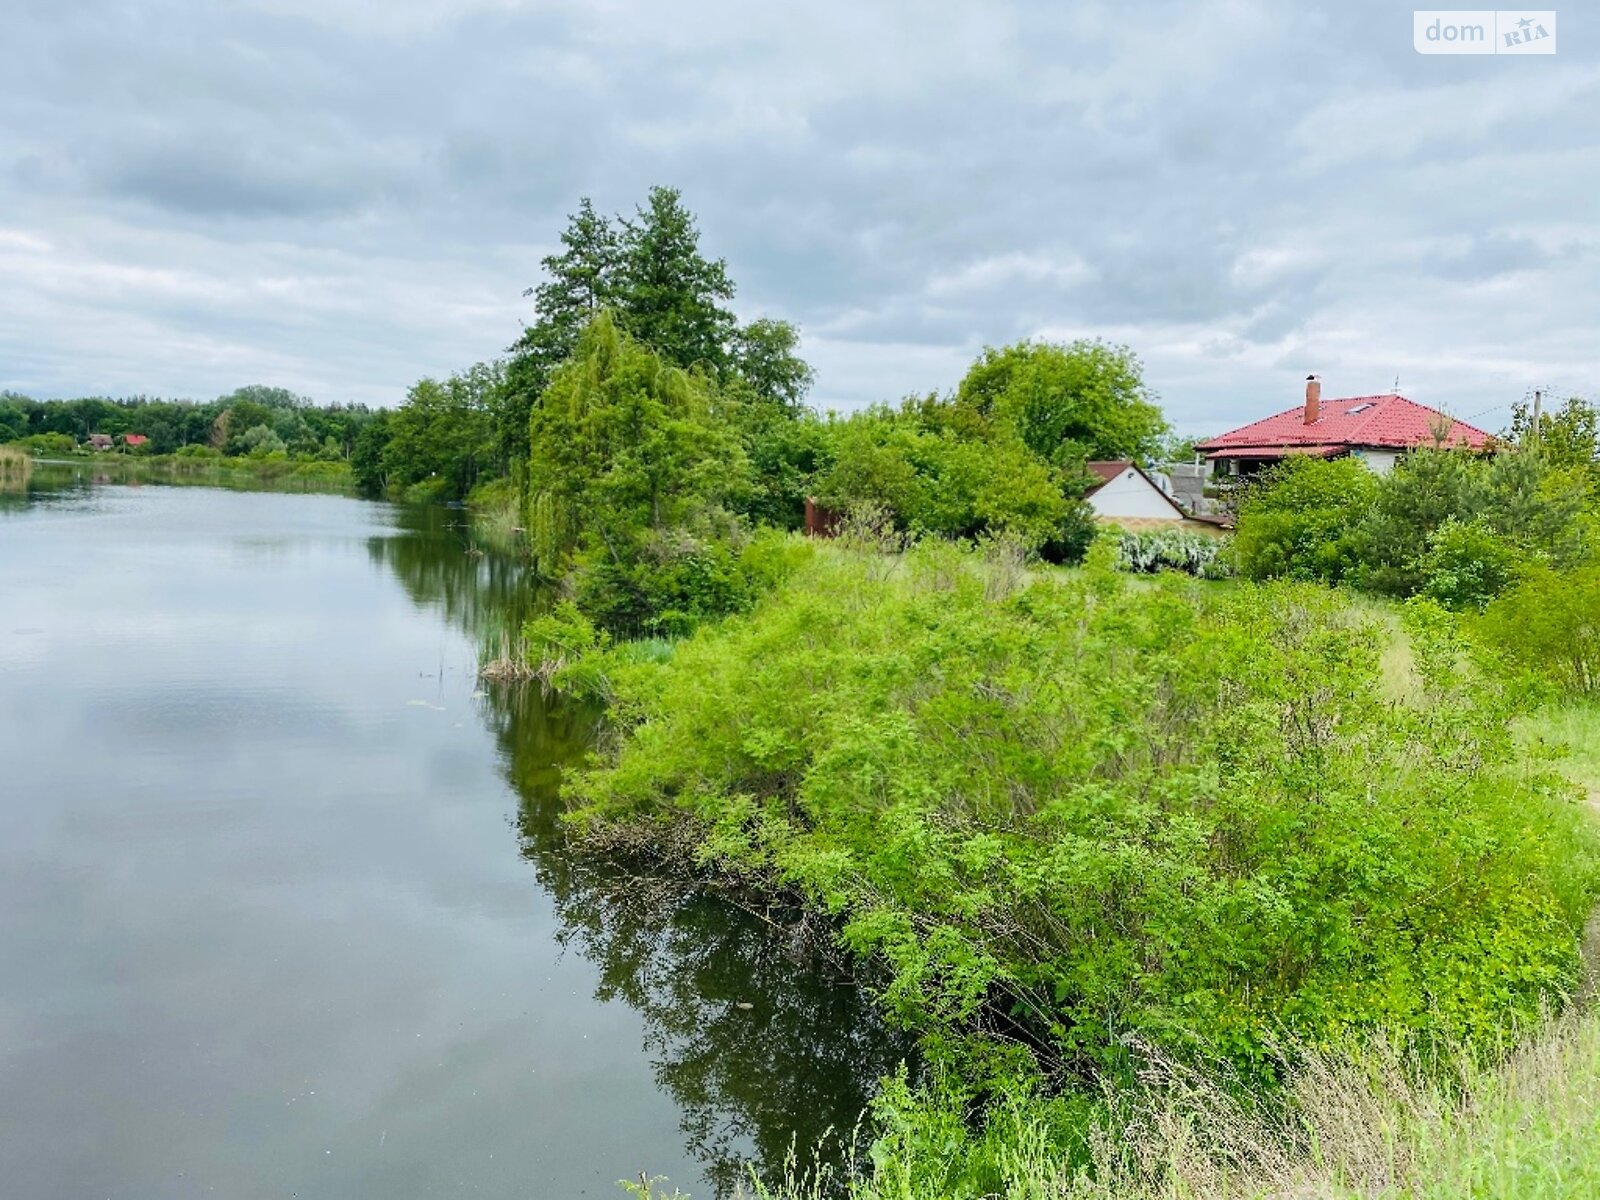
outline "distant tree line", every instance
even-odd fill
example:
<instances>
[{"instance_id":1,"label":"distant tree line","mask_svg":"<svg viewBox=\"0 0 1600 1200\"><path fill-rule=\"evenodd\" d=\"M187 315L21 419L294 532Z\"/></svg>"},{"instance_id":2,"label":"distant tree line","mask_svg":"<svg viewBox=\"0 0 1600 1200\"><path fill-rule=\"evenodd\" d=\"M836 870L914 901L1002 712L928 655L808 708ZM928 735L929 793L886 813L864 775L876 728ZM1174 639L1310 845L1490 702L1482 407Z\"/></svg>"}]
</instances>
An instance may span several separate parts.
<instances>
[{"instance_id":1,"label":"distant tree line","mask_svg":"<svg viewBox=\"0 0 1600 1200\"><path fill-rule=\"evenodd\" d=\"M0 443L21 442L41 452L68 452L85 443L97 433L120 440L135 434L147 439L140 452L159 454L203 452L223 456L275 456L333 462L347 461L374 412L365 405L320 404L285 389L258 385L243 387L209 402L139 396L115 399L103 397L39 400L9 392L0 394Z\"/></svg>"}]
</instances>

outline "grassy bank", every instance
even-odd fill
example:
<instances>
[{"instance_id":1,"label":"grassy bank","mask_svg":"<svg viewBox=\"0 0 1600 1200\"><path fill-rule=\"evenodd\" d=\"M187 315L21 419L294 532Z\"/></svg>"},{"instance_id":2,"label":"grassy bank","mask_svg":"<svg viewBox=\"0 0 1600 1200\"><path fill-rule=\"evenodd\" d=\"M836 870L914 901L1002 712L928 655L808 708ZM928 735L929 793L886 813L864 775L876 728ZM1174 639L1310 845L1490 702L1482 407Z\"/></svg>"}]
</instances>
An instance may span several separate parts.
<instances>
[{"instance_id":1,"label":"grassy bank","mask_svg":"<svg viewBox=\"0 0 1600 1200\"><path fill-rule=\"evenodd\" d=\"M566 787L578 833L639 849L689 847L682 867L825 914L848 950L881 970L883 1007L920 1034L933 1072L923 1088L889 1085L871 1123L875 1170L851 1185L858 1196L1286 1195L1302 1178L1313 1194L1448 1194L1460 1156L1430 1158L1420 1150L1446 1137L1488 1138L1500 1120L1545 1120L1551 1156L1591 1114L1577 1105L1596 1041L1592 1027L1569 1017L1523 1044L1580 984L1580 933L1597 894L1597 840L1583 794L1551 768L1587 760L1587 717L1551 710L1508 731L1519 695L1476 666L1456 619L1429 604L1380 610L1312 585L1212 585L1176 578L1130 581L1099 561L1079 572L1021 572L1013 560L930 545L902 555L799 547L782 584L754 608L671 645L608 648L573 613L538 624L551 682L607 699L613 727L605 754ZM1539 737L1561 747L1540 758L1524 749Z\"/></svg>"}]
</instances>

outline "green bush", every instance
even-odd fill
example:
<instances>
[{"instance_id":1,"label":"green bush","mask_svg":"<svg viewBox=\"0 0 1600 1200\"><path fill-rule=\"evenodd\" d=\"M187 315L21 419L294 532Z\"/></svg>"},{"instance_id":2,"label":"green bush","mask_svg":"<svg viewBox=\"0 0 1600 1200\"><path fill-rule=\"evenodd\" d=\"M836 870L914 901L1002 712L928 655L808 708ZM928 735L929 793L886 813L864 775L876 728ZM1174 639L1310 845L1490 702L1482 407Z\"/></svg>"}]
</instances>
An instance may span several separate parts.
<instances>
[{"instance_id":1,"label":"green bush","mask_svg":"<svg viewBox=\"0 0 1600 1200\"><path fill-rule=\"evenodd\" d=\"M1600 566L1590 566L1565 574L1545 567L1532 568L1517 586L1489 604L1476 627L1486 647L1515 666L1573 695L1600 695Z\"/></svg>"},{"instance_id":2,"label":"green bush","mask_svg":"<svg viewBox=\"0 0 1600 1200\"><path fill-rule=\"evenodd\" d=\"M583 556L573 576L574 595L579 608L604 630L618 637L679 636L692 631L702 620L748 609L756 590L735 549L726 543L678 535L650 540L638 555L623 560L598 551Z\"/></svg>"},{"instance_id":3,"label":"green bush","mask_svg":"<svg viewBox=\"0 0 1600 1200\"><path fill-rule=\"evenodd\" d=\"M1378 493L1378 479L1355 458L1325 460L1293 455L1266 473L1263 477L1246 485L1239 504L1235 543L1241 573L1252 579L1282 578L1339 582L1361 565L1363 549L1361 527Z\"/></svg>"},{"instance_id":4,"label":"green bush","mask_svg":"<svg viewBox=\"0 0 1600 1200\"><path fill-rule=\"evenodd\" d=\"M74 454L78 449L77 443L71 435L63 433L42 433L30 435L16 443L24 447L36 456L48 457Z\"/></svg>"},{"instance_id":5,"label":"green bush","mask_svg":"<svg viewBox=\"0 0 1600 1200\"><path fill-rule=\"evenodd\" d=\"M892 558L836 552L817 556L751 612L699 630L662 662L607 662L620 738L614 756L568 782L580 822L683 820L699 830L702 857L758 888L796 892L838 920L844 945L885 967L884 1004L964 1062L974 1078L1015 1067L1024 1044L1045 1069L1069 1076L1125 1068L1131 1039L1182 1049L1203 1043L1247 1066L1267 1070L1274 1030L1319 1039L1380 1027L1442 1040L1492 1040L1511 1018L1531 1018L1574 980L1576 935L1595 897L1594 834L1558 784L1503 768L1510 753L1496 688L1463 675L1451 618L1434 608L1414 613L1415 703L1391 703L1379 657L1391 631L1352 612L1336 593L1291 583L1212 590L1172 575L1138 585L1099 567L992 596L979 569L952 569L947 545Z\"/></svg>"},{"instance_id":6,"label":"green bush","mask_svg":"<svg viewBox=\"0 0 1600 1200\"><path fill-rule=\"evenodd\" d=\"M1515 547L1480 519L1464 522L1451 518L1434 531L1417 565L1422 584L1422 593L1455 609L1481 608L1515 581L1524 559Z\"/></svg>"}]
</instances>

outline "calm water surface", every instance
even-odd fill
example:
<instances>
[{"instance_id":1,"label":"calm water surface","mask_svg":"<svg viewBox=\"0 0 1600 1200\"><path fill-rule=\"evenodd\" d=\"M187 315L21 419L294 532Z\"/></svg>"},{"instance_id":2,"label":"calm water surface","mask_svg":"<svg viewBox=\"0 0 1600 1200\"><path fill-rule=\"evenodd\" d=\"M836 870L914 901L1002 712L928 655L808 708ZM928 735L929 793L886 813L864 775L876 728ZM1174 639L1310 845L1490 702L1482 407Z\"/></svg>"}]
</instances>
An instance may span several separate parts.
<instances>
[{"instance_id":1,"label":"calm water surface","mask_svg":"<svg viewBox=\"0 0 1600 1200\"><path fill-rule=\"evenodd\" d=\"M562 851L550 793L561 764L585 748L590 723L519 689L482 689L475 677L475 639L527 603L513 567L469 552L459 516L332 497L98 485L78 474L38 471L30 491L0 497L0 1194L19 1197L617 1197L616 1180L648 1169L701 1198L728 1194L745 1158L774 1165L790 1142L854 1120L875 1079L906 1053L851 987L759 922L707 897L621 879Z\"/></svg>"}]
</instances>

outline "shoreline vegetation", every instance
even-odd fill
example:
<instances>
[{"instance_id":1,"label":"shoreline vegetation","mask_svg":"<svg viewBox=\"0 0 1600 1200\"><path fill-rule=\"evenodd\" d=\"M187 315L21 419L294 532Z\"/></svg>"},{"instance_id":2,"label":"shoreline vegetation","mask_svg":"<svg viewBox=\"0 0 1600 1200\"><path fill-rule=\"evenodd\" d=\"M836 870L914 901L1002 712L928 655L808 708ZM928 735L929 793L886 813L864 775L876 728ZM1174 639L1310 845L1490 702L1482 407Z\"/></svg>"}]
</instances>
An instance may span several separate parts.
<instances>
[{"instance_id":1,"label":"shoreline vegetation","mask_svg":"<svg viewBox=\"0 0 1600 1200\"><path fill-rule=\"evenodd\" d=\"M126 456L86 453L67 457L43 457L33 460L41 467L91 468L97 473L122 480L193 483L251 489L296 490L350 495L358 491L349 467L342 463L311 460L204 457L184 455L152 455Z\"/></svg>"},{"instance_id":2,"label":"shoreline vegetation","mask_svg":"<svg viewBox=\"0 0 1600 1200\"><path fill-rule=\"evenodd\" d=\"M605 852L656 853L747 898L799 898L851 950L891 969L879 998L927 1037L932 1083L889 1082L861 1133L877 1143L866 1172L809 1176L804 1153L787 1180L750 1180L750 1196L956 1197L1581 1196L1600 1173L1582 1151L1600 1123L1590 1082L1600 1067L1600 1028L1578 947L1597 892L1592 796L1600 708L1550 697L1521 701L1483 675L1492 665L1437 605L1376 606L1317 588L1138 580L1111 571L1109 551L1085 568L1017 575L993 556L929 547L801 546L796 571L752 612L663 647L607 642L570 609L529 624L544 684L608 703L613 728L596 763L568 778L573 836ZM1272 705L1315 702L1322 727L1290 714L1255 752L1244 721L1192 759L1314 767L1273 810L1271 789L1235 797L1231 832L1215 826L1181 850L1202 863L1217 840L1262 845L1279 823L1311 817L1286 855L1186 872L1154 855L1164 823L1201 821L1221 797L1187 800L1141 825L1078 830L1071 847L1085 892L1058 897L1068 910L1091 910L1079 938L1103 943L1093 976L1104 991L1065 1006L1099 1008L1150 991L1155 1007L1118 1013L1119 1032L1089 1064L1042 1052L1052 1034L1021 1027L1015 995L997 1002L993 981L951 1004L953 976L1005 958L995 944L1014 937L1025 965L1044 957L1046 934L1015 935L1021 904L989 868L970 878L974 856L1003 854L984 840L1018 836L1017 801L1020 712L1047 728L1072 712L1112 706L1099 735L1066 717L1065 740L1084 746L1101 822L1115 811L1106 794L1151 755L1138 795L1183 777L1185 739L1228 719L1220 710L1127 707L1127 685L1150 701L1184 689L1151 661L1186 643L1216 695L1250 708L1235 670L1261 677ZM1185 974L1165 1000L1152 989L1151 945L1120 954L1115 934L1163 920L1180 933L1164 952L1231 960L1209 1001L1182 1015L1204 977ZM1327 1010L1262 971L1298 943L1309 959L1334 953ZM1056 618L1071 629L1071 656L1036 665L1041 647L998 614L1019 610L1033 624L1061 590L1080 599ZM1288 871L1301 880L1253 915L1233 885L1221 890L1226 927L1207 927L1207 874L1260 888ZM1184 629L1144 627L1128 608L1154 587ZM999 811L959 813L987 776L1014 789ZM1528 904L1527 884L1570 870L1568 899ZM1141 913L1126 897L1174 868L1180 880ZM1340 886L1361 892L1348 940L1327 927L1329 910L1347 909ZM1286 920L1312 923L1270 945L1249 946L1248 932ZM1073 671L1078 685L1049 708L1036 689ZM964 655L1000 645L1009 655L976 677ZM1548 973L1510 947L1549 936ZM903 866L881 861L907 833L917 849ZM951 703L987 695L988 711L957 716ZM1216 1034L1254 1021L1254 1032L1232 1046ZM1210 1005L1250 994L1261 993L1229 1016ZM1391 746L1363 712L1402 729ZM1527 992L1507 1005L1506 983L1521 979ZM929 772L924 764L947 754L956 769ZM1143 852L1137 870L1117 870L1116 859ZM927 662L916 661L915 631L926 633ZM1329 738L1316 754L1295 738ZM879 623L904 607L893 634Z\"/></svg>"}]
</instances>

